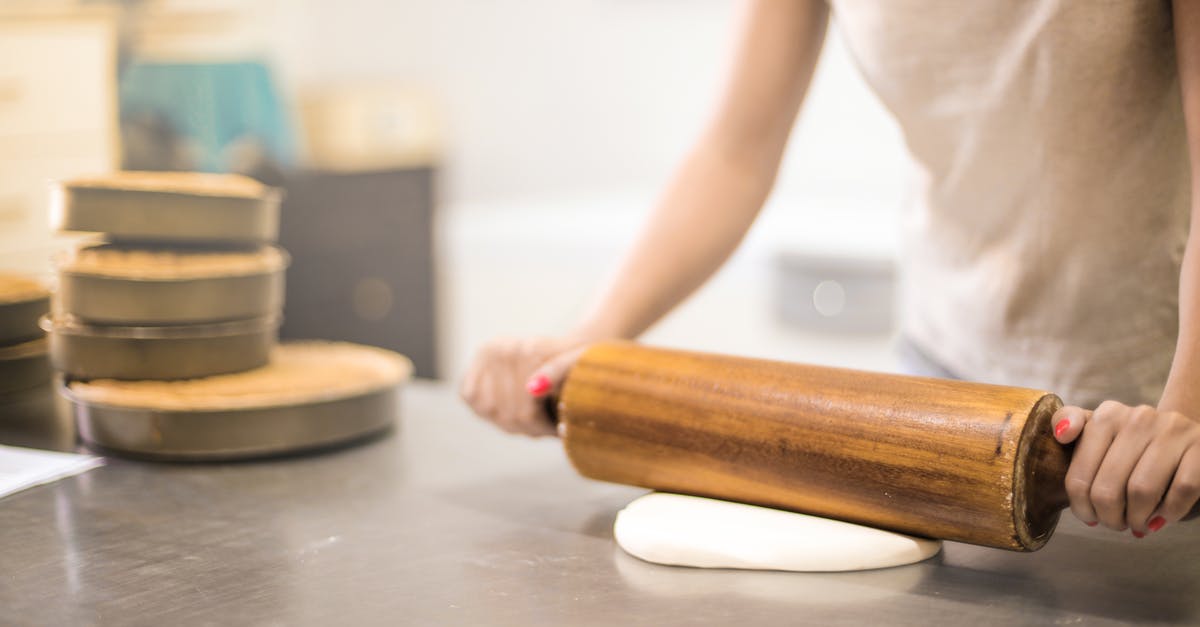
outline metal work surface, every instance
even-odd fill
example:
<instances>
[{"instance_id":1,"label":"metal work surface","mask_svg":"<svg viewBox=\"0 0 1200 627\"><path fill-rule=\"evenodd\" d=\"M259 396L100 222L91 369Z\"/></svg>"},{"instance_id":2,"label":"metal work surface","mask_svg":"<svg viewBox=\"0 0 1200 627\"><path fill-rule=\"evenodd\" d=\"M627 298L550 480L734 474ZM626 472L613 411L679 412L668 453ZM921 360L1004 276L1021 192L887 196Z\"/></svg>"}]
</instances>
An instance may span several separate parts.
<instances>
[{"instance_id":1,"label":"metal work surface","mask_svg":"<svg viewBox=\"0 0 1200 627\"><path fill-rule=\"evenodd\" d=\"M615 512L644 490L587 481L574 475L556 442L507 437L468 415L448 387L417 383L405 389L401 422L393 433L366 445L305 457L220 465L142 463L116 460L88 474L0 499L0 625L558 625L795 625L1061 624L1200 623L1200 525L1186 524L1139 541L1127 535L1085 528L1067 514L1055 537L1039 553L1021 554L949 543L941 555L918 565L859 573L814 574L698 570L650 565L624 554L611 540ZM13 439L0 427L0 442Z\"/></svg>"}]
</instances>

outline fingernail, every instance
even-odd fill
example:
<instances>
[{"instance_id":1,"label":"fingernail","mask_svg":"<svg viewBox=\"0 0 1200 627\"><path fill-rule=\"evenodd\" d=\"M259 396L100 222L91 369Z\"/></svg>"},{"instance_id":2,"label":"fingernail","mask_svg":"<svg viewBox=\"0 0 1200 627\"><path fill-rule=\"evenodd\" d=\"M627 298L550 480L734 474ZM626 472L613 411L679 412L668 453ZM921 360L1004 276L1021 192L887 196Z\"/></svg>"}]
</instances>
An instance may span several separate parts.
<instances>
[{"instance_id":1,"label":"fingernail","mask_svg":"<svg viewBox=\"0 0 1200 627\"><path fill-rule=\"evenodd\" d=\"M1165 519L1161 516L1156 516L1150 520L1147 524L1148 529L1152 532L1156 532L1160 530L1166 523Z\"/></svg>"},{"instance_id":2,"label":"fingernail","mask_svg":"<svg viewBox=\"0 0 1200 627\"><path fill-rule=\"evenodd\" d=\"M1057 423L1054 428L1054 433L1056 437L1061 437L1064 432L1068 430L1070 426L1070 422L1067 418Z\"/></svg>"},{"instance_id":3,"label":"fingernail","mask_svg":"<svg viewBox=\"0 0 1200 627\"><path fill-rule=\"evenodd\" d=\"M1090 527L1094 527L1098 525L1098 521L1094 521L1090 522L1085 522L1085 526L1086 525Z\"/></svg>"},{"instance_id":4,"label":"fingernail","mask_svg":"<svg viewBox=\"0 0 1200 627\"><path fill-rule=\"evenodd\" d=\"M1144 538L1145 534L1141 532L1134 530L1130 531L1134 537L1139 539Z\"/></svg>"},{"instance_id":5,"label":"fingernail","mask_svg":"<svg viewBox=\"0 0 1200 627\"><path fill-rule=\"evenodd\" d=\"M550 389L552 384L548 377L543 374L539 374L530 378L526 384L526 388L529 394L533 396L538 397L545 395Z\"/></svg>"}]
</instances>

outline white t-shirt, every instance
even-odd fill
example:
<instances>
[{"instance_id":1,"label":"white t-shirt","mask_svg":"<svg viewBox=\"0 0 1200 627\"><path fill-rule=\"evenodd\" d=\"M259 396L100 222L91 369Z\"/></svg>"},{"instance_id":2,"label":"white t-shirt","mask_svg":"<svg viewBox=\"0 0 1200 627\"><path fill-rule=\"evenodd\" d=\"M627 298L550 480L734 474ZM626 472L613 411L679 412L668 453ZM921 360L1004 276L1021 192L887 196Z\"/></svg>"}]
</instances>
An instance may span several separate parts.
<instances>
[{"instance_id":1,"label":"white t-shirt","mask_svg":"<svg viewBox=\"0 0 1200 627\"><path fill-rule=\"evenodd\" d=\"M1177 335L1179 270L1189 222L1190 175L1169 2L1161 0L832 0L835 19L867 80L901 125L914 162L918 186L906 214L901 294L901 331L922 350L963 378L1046 389L1085 407L1109 398L1131 403L1157 403L1168 373Z\"/></svg>"}]
</instances>

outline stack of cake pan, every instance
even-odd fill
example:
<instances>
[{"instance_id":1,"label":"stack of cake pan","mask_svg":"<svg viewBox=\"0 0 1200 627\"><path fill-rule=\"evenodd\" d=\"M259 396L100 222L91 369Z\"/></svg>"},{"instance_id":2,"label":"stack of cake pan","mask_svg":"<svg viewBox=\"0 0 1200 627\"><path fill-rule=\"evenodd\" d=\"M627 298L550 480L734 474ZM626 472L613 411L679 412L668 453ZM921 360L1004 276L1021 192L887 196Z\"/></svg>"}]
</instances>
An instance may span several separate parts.
<instances>
[{"instance_id":1,"label":"stack of cake pan","mask_svg":"<svg viewBox=\"0 0 1200 627\"><path fill-rule=\"evenodd\" d=\"M339 342L305 341L285 343L274 350L269 365L245 372L181 381L120 381L116 380L68 381L62 391L72 405L80 436L93 447L146 459L159 460L216 461L294 454L362 441L389 430L397 416L400 385L412 375L412 363L403 356L384 349Z\"/></svg>"},{"instance_id":2,"label":"stack of cake pan","mask_svg":"<svg viewBox=\"0 0 1200 627\"><path fill-rule=\"evenodd\" d=\"M59 230L101 233L104 240L85 244L56 259L59 287L42 325L49 333L50 360L64 375L62 394L71 406L80 438L96 449L142 458L164 460L214 461L290 454L362 440L388 430L394 422L400 384L411 376L412 365L404 356L377 348L317 341L277 346L277 330L281 320L287 253L274 245L278 227L279 192L236 175L125 172L97 179L67 181L59 186L53 211Z\"/></svg>"},{"instance_id":3,"label":"stack of cake pan","mask_svg":"<svg viewBox=\"0 0 1200 627\"><path fill-rule=\"evenodd\" d=\"M242 371L266 365L281 319L286 253L273 245L277 235L280 193L249 178L233 175L123 172L105 177L67 181L58 186L53 211L59 230L101 233L104 243L91 242L56 259L59 284L50 314L41 321L48 334L53 366L72 379L168 380L194 378Z\"/></svg>"},{"instance_id":4,"label":"stack of cake pan","mask_svg":"<svg viewBox=\"0 0 1200 627\"><path fill-rule=\"evenodd\" d=\"M0 273L0 418L7 419L28 406L43 406L50 393L53 374L47 358L47 342L37 320L49 310L50 292L42 283L27 277Z\"/></svg>"}]
</instances>

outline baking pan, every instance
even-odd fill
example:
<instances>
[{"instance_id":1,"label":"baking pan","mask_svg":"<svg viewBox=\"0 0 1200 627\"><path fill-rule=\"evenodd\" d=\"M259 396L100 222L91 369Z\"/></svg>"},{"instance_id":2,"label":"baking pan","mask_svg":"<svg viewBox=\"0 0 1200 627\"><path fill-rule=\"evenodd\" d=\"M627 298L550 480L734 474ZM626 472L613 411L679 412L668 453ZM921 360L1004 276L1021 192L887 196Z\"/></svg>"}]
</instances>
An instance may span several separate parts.
<instances>
[{"instance_id":1,"label":"baking pan","mask_svg":"<svg viewBox=\"0 0 1200 627\"><path fill-rule=\"evenodd\" d=\"M267 364L271 347L276 343L280 318L272 317L213 324L165 326L111 326L89 325L68 317L45 317L41 320L42 328L49 332L49 350L52 366L75 379L167 380L195 378L247 370Z\"/></svg>"},{"instance_id":2,"label":"baking pan","mask_svg":"<svg viewBox=\"0 0 1200 627\"><path fill-rule=\"evenodd\" d=\"M57 392L58 385L52 380L35 387L8 394L0 394L0 444L6 445L71 452L76 449L76 437L75 428L71 418L69 404Z\"/></svg>"},{"instance_id":3,"label":"baking pan","mask_svg":"<svg viewBox=\"0 0 1200 627\"><path fill-rule=\"evenodd\" d=\"M169 461L220 461L292 454L352 442L385 431L392 426L397 412L398 388L392 387L357 396L306 405L219 411L176 411L109 406L89 403L76 398L67 386L62 392L71 404L80 437L92 447L140 458Z\"/></svg>"},{"instance_id":4,"label":"baking pan","mask_svg":"<svg viewBox=\"0 0 1200 627\"><path fill-rule=\"evenodd\" d=\"M0 274L0 346L8 346L36 339L43 335L38 323L39 318L48 312L50 305L50 293L44 286L30 279L13 275Z\"/></svg>"},{"instance_id":5,"label":"baking pan","mask_svg":"<svg viewBox=\"0 0 1200 627\"><path fill-rule=\"evenodd\" d=\"M399 387L412 376L412 363L401 355L380 349L344 343L306 342L280 346L269 366L244 373L176 383L103 381L87 383L67 381L61 390L72 408L81 437L93 447L137 457L165 460L229 460L290 454L358 441L390 429L397 414Z\"/></svg>"},{"instance_id":6,"label":"baking pan","mask_svg":"<svg viewBox=\"0 0 1200 627\"><path fill-rule=\"evenodd\" d=\"M59 231L105 232L112 240L163 242L274 242L278 235L280 191L234 175L209 175L164 172L160 173L124 173L102 179L67 181L55 186L52 204L52 222Z\"/></svg>"},{"instance_id":7,"label":"baking pan","mask_svg":"<svg viewBox=\"0 0 1200 627\"><path fill-rule=\"evenodd\" d=\"M280 249L272 248L280 263L248 273L232 274L211 273L188 276L117 276L97 268L71 270L66 256L59 258L59 288L55 296L54 309L57 316L67 315L89 323L152 326L206 323L266 317L280 314L284 301L285 272L289 257ZM125 247L109 244L90 248L101 249L120 249Z\"/></svg>"},{"instance_id":8,"label":"baking pan","mask_svg":"<svg viewBox=\"0 0 1200 627\"><path fill-rule=\"evenodd\" d=\"M47 342L45 338L35 340L12 346L0 347L0 395L5 395L30 389L50 382L53 373L47 355Z\"/></svg>"}]
</instances>

